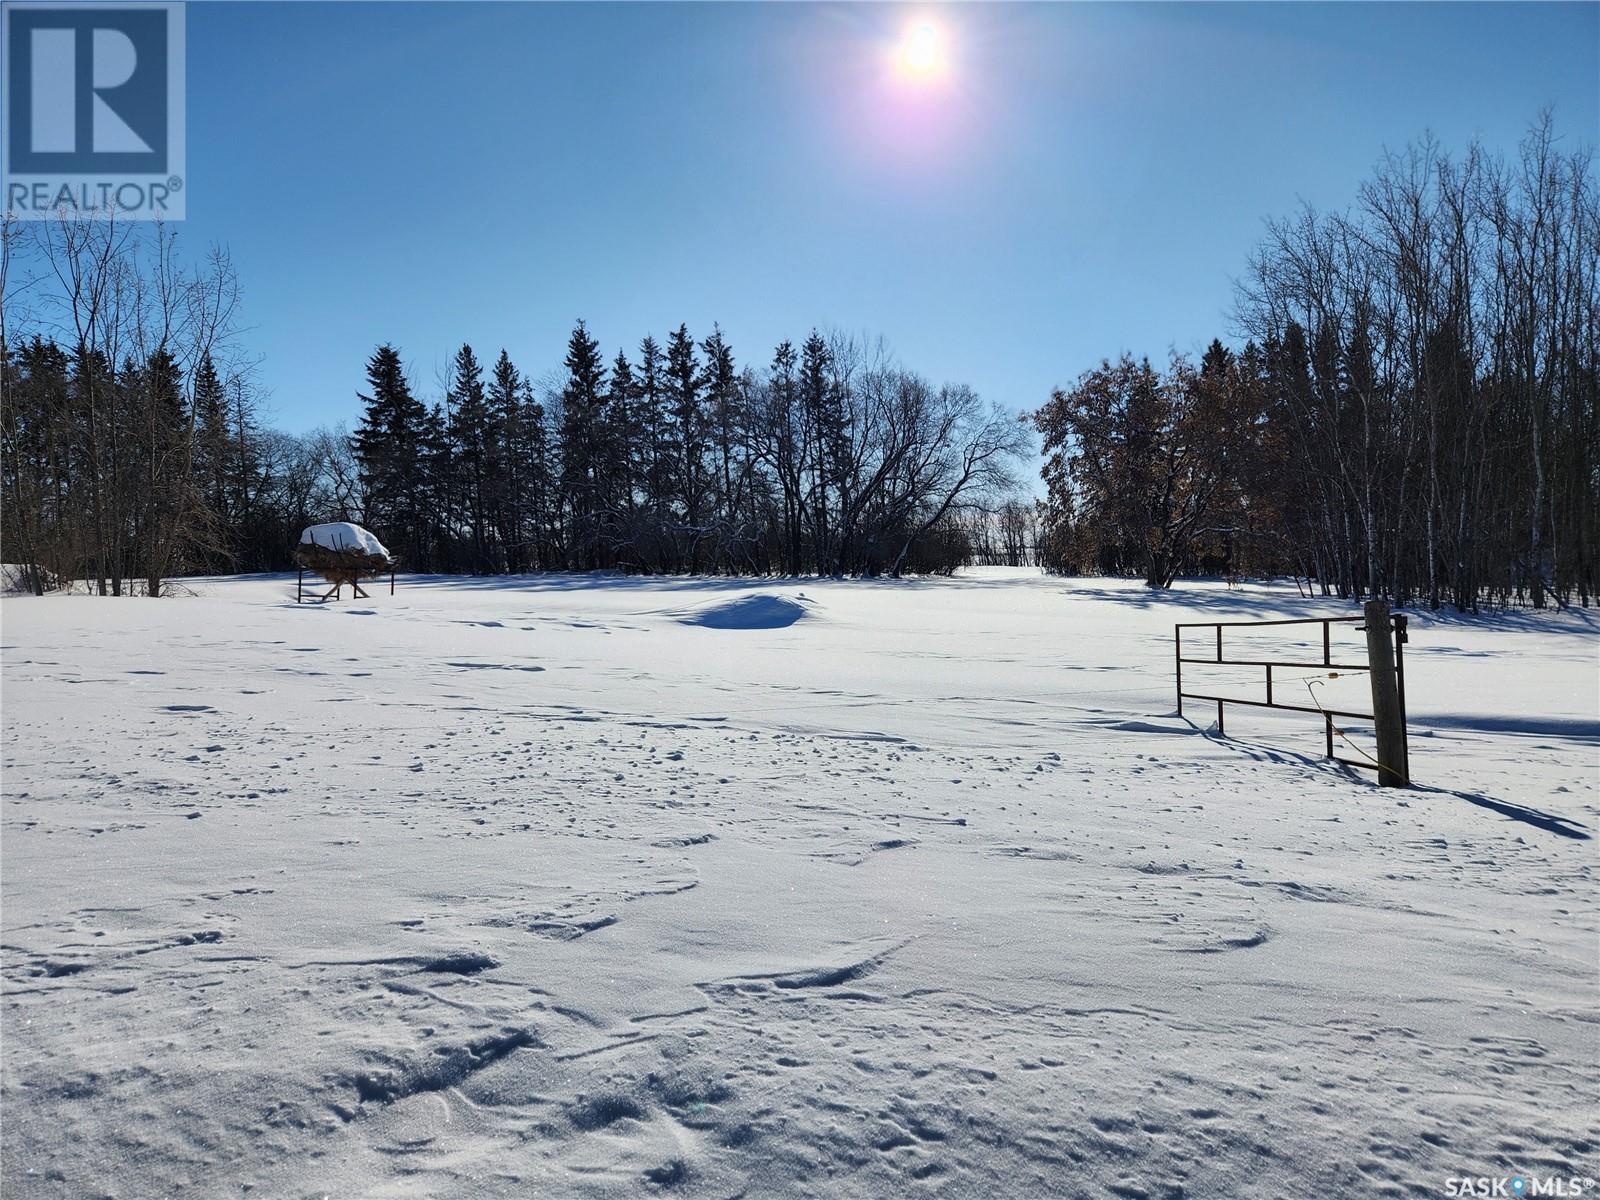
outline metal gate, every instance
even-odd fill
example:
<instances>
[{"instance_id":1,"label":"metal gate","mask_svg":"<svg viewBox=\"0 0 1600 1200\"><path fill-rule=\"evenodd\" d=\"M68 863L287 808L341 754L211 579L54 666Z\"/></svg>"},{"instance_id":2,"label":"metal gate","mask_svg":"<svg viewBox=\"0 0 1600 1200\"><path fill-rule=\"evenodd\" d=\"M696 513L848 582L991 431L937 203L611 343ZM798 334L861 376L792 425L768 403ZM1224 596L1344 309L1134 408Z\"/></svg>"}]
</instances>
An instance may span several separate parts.
<instances>
[{"instance_id":1,"label":"metal gate","mask_svg":"<svg viewBox=\"0 0 1600 1200\"><path fill-rule=\"evenodd\" d=\"M1405 713L1405 685L1403 647L1408 639L1406 614L1396 613L1388 618L1393 639L1394 668L1398 694L1400 762L1394 765L1345 757L1335 754L1335 736L1341 732L1334 719L1370 722L1377 726L1378 720L1373 712L1326 708L1313 701L1312 705L1285 703L1274 696L1274 669L1317 670L1331 677L1349 673L1373 674L1369 651L1362 652L1363 663L1333 661L1332 626L1351 625L1365 632L1367 617L1315 618L1242 622L1191 622L1174 624L1174 638L1178 715L1184 716L1184 700L1215 703L1218 733L1225 733L1225 706L1232 705L1305 713L1322 717L1326 757L1349 766L1377 771L1382 779L1386 772L1398 777L1399 783L1409 783L1409 747ZM1322 654L1320 662L1225 657L1224 630L1319 624L1322 628ZM1253 699L1185 691L1183 679L1183 665L1252 666L1264 668L1265 699ZM1213 636L1201 638L1213 654L1202 657L1185 654L1184 630L1211 630ZM1190 634L1191 651L1197 634Z\"/></svg>"}]
</instances>

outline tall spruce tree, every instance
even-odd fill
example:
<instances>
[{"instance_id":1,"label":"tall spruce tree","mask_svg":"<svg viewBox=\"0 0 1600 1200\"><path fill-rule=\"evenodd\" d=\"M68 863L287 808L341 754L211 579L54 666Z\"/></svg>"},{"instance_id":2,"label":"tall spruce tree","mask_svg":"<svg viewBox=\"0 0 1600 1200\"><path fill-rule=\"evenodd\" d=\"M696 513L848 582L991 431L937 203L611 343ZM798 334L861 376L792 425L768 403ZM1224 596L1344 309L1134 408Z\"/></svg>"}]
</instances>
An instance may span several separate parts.
<instances>
[{"instance_id":1,"label":"tall spruce tree","mask_svg":"<svg viewBox=\"0 0 1600 1200\"><path fill-rule=\"evenodd\" d=\"M522 378L503 347L490 374L485 390L489 432L486 472L489 481L486 502L501 569L517 572L527 569L525 544L527 521L526 511L523 415L521 408Z\"/></svg>"},{"instance_id":2,"label":"tall spruce tree","mask_svg":"<svg viewBox=\"0 0 1600 1200\"><path fill-rule=\"evenodd\" d=\"M607 454L605 420L605 371L597 341L589 335L585 323L580 319L570 336L564 364L567 373L562 395L561 452L563 493L570 512L568 543L573 560L582 570L603 566L601 521L605 498L603 490Z\"/></svg>"},{"instance_id":3,"label":"tall spruce tree","mask_svg":"<svg viewBox=\"0 0 1600 1200\"><path fill-rule=\"evenodd\" d=\"M154 352L141 369L133 368L126 372L129 388L139 397L141 409L139 452L145 466L142 495L134 541L141 548L147 596L159 596L164 577L187 569L186 551L205 546L207 515L197 503L192 474L192 434L189 409L184 397L182 372L174 356L164 348Z\"/></svg>"},{"instance_id":4,"label":"tall spruce tree","mask_svg":"<svg viewBox=\"0 0 1600 1200\"><path fill-rule=\"evenodd\" d=\"M363 523L370 526L414 569L426 569L432 562L425 555L426 541L423 502L427 488L424 445L429 433L429 411L412 395L397 348L386 342L375 350L367 364L367 393L357 395L365 409L350 444L359 468L363 499Z\"/></svg>"},{"instance_id":5,"label":"tall spruce tree","mask_svg":"<svg viewBox=\"0 0 1600 1200\"><path fill-rule=\"evenodd\" d=\"M695 345L683 323L669 337L666 359L666 377L669 436L674 452L674 491L685 535L679 541L679 559L686 562L690 571L699 571L701 545L706 533L707 508L705 422L701 406L701 379Z\"/></svg>"},{"instance_id":6,"label":"tall spruce tree","mask_svg":"<svg viewBox=\"0 0 1600 1200\"><path fill-rule=\"evenodd\" d=\"M830 510L830 492L838 476L843 426L842 408L831 377L832 357L826 342L814 329L802 345L799 378L799 399L804 421L806 448L805 457L812 466L806 494L806 506L811 516L813 544L819 572L830 573L837 569L837 557Z\"/></svg>"},{"instance_id":7,"label":"tall spruce tree","mask_svg":"<svg viewBox=\"0 0 1600 1200\"><path fill-rule=\"evenodd\" d=\"M798 357L791 342L785 340L776 348L768 374L767 403L764 430L765 454L778 481L783 507L783 541L785 565L789 574L798 575L804 570L803 550L806 509L805 490L806 448L805 427L799 407Z\"/></svg>"},{"instance_id":8,"label":"tall spruce tree","mask_svg":"<svg viewBox=\"0 0 1600 1200\"><path fill-rule=\"evenodd\" d=\"M641 500L640 478L635 448L645 440L646 433L639 402L639 383L624 351L619 350L612 363L603 418L602 457L602 487L612 509L632 513Z\"/></svg>"},{"instance_id":9,"label":"tall spruce tree","mask_svg":"<svg viewBox=\"0 0 1600 1200\"><path fill-rule=\"evenodd\" d=\"M716 460L714 483L716 508L721 512L732 515L740 510L740 499L736 487L736 479L742 476L742 467L738 460L738 451L742 442L742 415L739 410L739 382L732 352L718 325L713 324L712 334L700 344L705 357L703 381L705 409Z\"/></svg>"},{"instance_id":10,"label":"tall spruce tree","mask_svg":"<svg viewBox=\"0 0 1600 1200\"><path fill-rule=\"evenodd\" d=\"M450 418L442 403L436 403L425 411L420 442L416 492L424 559L429 569L453 572L464 569L457 530L457 497L460 489L455 468L455 449L450 433Z\"/></svg>"},{"instance_id":11,"label":"tall spruce tree","mask_svg":"<svg viewBox=\"0 0 1600 1200\"><path fill-rule=\"evenodd\" d=\"M230 482L238 477L233 461L234 440L232 436L228 396L210 355L205 353L194 370L192 384L196 431L194 451L194 476L210 510L225 528L232 528L241 515L231 503Z\"/></svg>"},{"instance_id":12,"label":"tall spruce tree","mask_svg":"<svg viewBox=\"0 0 1600 1200\"><path fill-rule=\"evenodd\" d=\"M495 489L492 477L495 434L492 415L486 397L482 368L470 345L462 345L452 363L451 382L446 399L454 491L470 546L468 561L474 571L491 571L497 568L490 537L490 496Z\"/></svg>"},{"instance_id":13,"label":"tall spruce tree","mask_svg":"<svg viewBox=\"0 0 1600 1200\"><path fill-rule=\"evenodd\" d=\"M638 471L645 502L658 527L664 525L672 500L673 463L677 460L671 443L670 426L666 411L666 368L664 355L654 338L647 335L640 343L637 387L639 408L644 432L639 444L633 450L638 459Z\"/></svg>"},{"instance_id":14,"label":"tall spruce tree","mask_svg":"<svg viewBox=\"0 0 1600 1200\"><path fill-rule=\"evenodd\" d=\"M525 523L523 535L526 550L523 560L530 568L547 569L556 565L552 534L555 484L552 471L548 413L538 400L530 380L523 379L519 397L519 440L511 450L520 465L522 482L521 492Z\"/></svg>"}]
</instances>

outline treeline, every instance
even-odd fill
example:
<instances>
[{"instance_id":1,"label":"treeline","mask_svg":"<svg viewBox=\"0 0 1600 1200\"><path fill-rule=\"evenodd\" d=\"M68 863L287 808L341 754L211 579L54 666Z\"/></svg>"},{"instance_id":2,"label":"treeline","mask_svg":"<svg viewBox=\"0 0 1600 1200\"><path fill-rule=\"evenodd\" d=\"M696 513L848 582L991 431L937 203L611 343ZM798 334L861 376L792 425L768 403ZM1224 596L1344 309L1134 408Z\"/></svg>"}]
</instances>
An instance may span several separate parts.
<instances>
[{"instance_id":1,"label":"treeline","mask_svg":"<svg viewBox=\"0 0 1600 1200\"><path fill-rule=\"evenodd\" d=\"M81 581L101 595L160 595L172 578L195 573L283 568L301 527L352 507L360 491L347 437L325 430L297 438L260 424L249 363L237 345L239 284L226 253L215 249L196 264L184 263L171 227L93 219L45 222L0 224L0 552L26 587L39 592Z\"/></svg>"},{"instance_id":2,"label":"treeline","mask_svg":"<svg viewBox=\"0 0 1600 1200\"><path fill-rule=\"evenodd\" d=\"M469 345L455 355L440 403L427 407L412 394L397 349L382 345L369 359L363 416L352 443L360 468L361 514L407 562L426 570L474 572L617 568L629 571L860 574L950 571L974 558L974 534L1014 486L1013 471L1029 440L1020 422L962 385L935 387L893 363L882 347L812 332L799 347L784 341L764 370L739 369L720 329L697 343L681 324L662 344L647 335L632 360L624 350L607 360L581 320L570 335L560 384L547 405L503 350L487 370Z\"/></svg>"},{"instance_id":3,"label":"treeline","mask_svg":"<svg viewBox=\"0 0 1600 1200\"><path fill-rule=\"evenodd\" d=\"M481 573L612 568L630 571L864 574L949 571L974 560L1024 563L1033 557L1034 514L1011 495L1030 436L1022 423L962 385L934 386L894 362L882 345L818 333L778 347L763 370L739 365L719 328L697 342L684 327L606 360L581 321L572 332L562 370L541 388L502 351L488 367L463 345L432 404L417 396L396 348L383 345L369 357L359 427L292 436L261 425L247 362L236 345L237 281L225 256L215 252L196 268L181 264L170 231L92 221L5 228L0 276L0 368L4 555L37 591L80 579L102 594L160 594L164 580L185 574L284 569L301 527L326 520L355 520L375 530L409 570Z\"/></svg>"},{"instance_id":4,"label":"treeline","mask_svg":"<svg viewBox=\"0 0 1600 1200\"><path fill-rule=\"evenodd\" d=\"M1591 602L1600 587L1600 212L1590 154L1561 152L1545 115L1506 162L1474 146L1458 161L1430 140L1384 159L1350 212L1328 215L1310 209L1271 226L1239 287L1238 319L1248 341L1236 354L1215 342L1197 367L1179 356L1163 371L1125 357L1088 373L1034 414L1045 443L1047 496L1040 556L1053 570L1141 573L1152 586L1167 586L1176 574L1292 574L1323 593L1459 606Z\"/></svg>"},{"instance_id":5,"label":"treeline","mask_svg":"<svg viewBox=\"0 0 1600 1200\"><path fill-rule=\"evenodd\" d=\"M20 566L27 584L37 592L71 579L88 579L102 593L160 592L163 580L220 549L224 534L207 493L234 439L240 377L219 374L217 357L232 332L238 301L237 281L225 255L215 251L196 267L182 264L170 229L65 220L28 231L10 222L0 227L0 519L5 561ZM33 273L19 279L17 254L27 231L35 254L25 261ZM40 334L41 326L57 330L61 338Z\"/></svg>"}]
</instances>

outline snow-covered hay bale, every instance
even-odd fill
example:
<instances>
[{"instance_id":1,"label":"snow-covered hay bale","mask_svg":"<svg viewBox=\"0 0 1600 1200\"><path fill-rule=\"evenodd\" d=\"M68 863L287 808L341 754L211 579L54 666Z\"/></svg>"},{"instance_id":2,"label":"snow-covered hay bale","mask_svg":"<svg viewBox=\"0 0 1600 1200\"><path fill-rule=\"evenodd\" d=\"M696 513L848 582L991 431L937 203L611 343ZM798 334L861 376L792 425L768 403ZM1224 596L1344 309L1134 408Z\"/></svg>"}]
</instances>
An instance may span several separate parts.
<instances>
[{"instance_id":1,"label":"snow-covered hay bale","mask_svg":"<svg viewBox=\"0 0 1600 1200\"><path fill-rule=\"evenodd\" d=\"M683 624L718 629L764 630L788 627L812 614L804 598L793 598L763 593L736 598L679 615L677 619Z\"/></svg>"},{"instance_id":2,"label":"snow-covered hay bale","mask_svg":"<svg viewBox=\"0 0 1600 1200\"><path fill-rule=\"evenodd\" d=\"M300 565L321 575L331 583L349 583L358 579L375 577L392 569L394 558L374 535L360 526L345 521L311 526L303 531L293 556Z\"/></svg>"}]
</instances>

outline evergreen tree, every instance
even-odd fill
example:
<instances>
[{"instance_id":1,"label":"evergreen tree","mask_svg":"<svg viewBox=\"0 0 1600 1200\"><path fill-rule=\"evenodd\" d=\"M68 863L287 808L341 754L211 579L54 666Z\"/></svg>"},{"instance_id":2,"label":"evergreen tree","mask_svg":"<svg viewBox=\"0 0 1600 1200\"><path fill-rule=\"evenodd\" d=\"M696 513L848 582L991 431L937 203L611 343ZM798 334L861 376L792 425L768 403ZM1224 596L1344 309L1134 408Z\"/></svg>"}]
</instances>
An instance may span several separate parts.
<instances>
[{"instance_id":1,"label":"evergreen tree","mask_svg":"<svg viewBox=\"0 0 1600 1200\"><path fill-rule=\"evenodd\" d=\"M658 526L664 524L672 502L673 465L677 457L671 440L670 423L666 409L667 397L664 356L657 342L648 335L641 340L637 381L638 403L643 436L632 450L637 460L637 471L646 504Z\"/></svg>"},{"instance_id":2,"label":"evergreen tree","mask_svg":"<svg viewBox=\"0 0 1600 1200\"><path fill-rule=\"evenodd\" d=\"M182 373L173 355L164 348L153 353L141 369L130 365L124 372L129 390L138 395L142 408L139 431L143 439L137 450L145 466L141 505L133 535L134 544L141 547L147 596L159 596L163 580L169 573L178 573L189 567L185 552L206 545L206 514L197 506L192 474L192 446L188 407L184 399Z\"/></svg>"},{"instance_id":3,"label":"evergreen tree","mask_svg":"<svg viewBox=\"0 0 1600 1200\"><path fill-rule=\"evenodd\" d=\"M562 392L561 450L563 495L570 512L568 544L575 564L581 569L592 569L601 565L601 517L604 501L603 488L607 454L605 444L605 371L597 341L589 335L584 322L580 320L571 334L564 363L568 375Z\"/></svg>"},{"instance_id":4,"label":"evergreen tree","mask_svg":"<svg viewBox=\"0 0 1600 1200\"><path fill-rule=\"evenodd\" d=\"M456 520L456 498L459 492L454 446L450 431L450 417L442 404L436 403L425 410L419 442L415 494L423 557L429 569L453 572L463 569L458 543Z\"/></svg>"},{"instance_id":5,"label":"evergreen tree","mask_svg":"<svg viewBox=\"0 0 1600 1200\"><path fill-rule=\"evenodd\" d=\"M519 441L512 451L520 465L523 483L520 491L525 515L526 565L536 569L547 569L556 565L551 532L554 521L554 483L549 446L548 414L537 399L531 383L523 379L519 399Z\"/></svg>"},{"instance_id":6,"label":"evergreen tree","mask_svg":"<svg viewBox=\"0 0 1600 1200\"><path fill-rule=\"evenodd\" d=\"M742 476L742 467L736 456L742 440L743 420L740 412L739 383L731 349L718 326L714 324L712 334L700 344L705 357L703 381L705 409L716 456L716 507L723 513L733 514L739 512L740 504L735 483L736 476Z\"/></svg>"},{"instance_id":7,"label":"evergreen tree","mask_svg":"<svg viewBox=\"0 0 1600 1200\"><path fill-rule=\"evenodd\" d=\"M0 343L0 386L4 387L5 401L0 407L0 470L3 474L3 491L0 495L0 523L8 561L19 564L29 589L38 595L57 584L48 565L64 565L73 542L87 543L82 506L68 503L73 482L83 466L74 450L80 443L80 424L72 419L69 404L71 371L68 356L53 342L34 335L12 355Z\"/></svg>"},{"instance_id":8,"label":"evergreen tree","mask_svg":"<svg viewBox=\"0 0 1600 1200\"><path fill-rule=\"evenodd\" d=\"M818 561L818 570L826 573L835 569L833 557L833 531L830 524L829 492L838 474L843 426L842 410L831 380L832 357L826 343L817 331L813 330L802 345L799 378L799 400L803 416L805 447L803 457L812 465L805 500L812 522L812 537Z\"/></svg>"},{"instance_id":9,"label":"evergreen tree","mask_svg":"<svg viewBox=\"0 0 1600 1200\"><path fill-rule=\"evenodd\" d=\"M193 403L196 419L196 432L194 472L197 486L201 488L212 513L229 528L243 515L231 504L229 483L236 478L228 397L209 353L201 358L193 374Z\"/></svg>"},{"instance_id":10,"label":"evergreen tree","mask_svg":"<svg viewBox=\"0 0 1600 1200\"><path fill-rule=\"evenodd\" d=\"M525 447L521 401L522 381L520 374L503 347L492 370L485 392L489 431L486 469L488 494L486 498L500 565L513 573L526 570L527 513Z\"/></svg>"},{"instance_id":11,"label":"evergreen tree","mask_svg":"<svg viewBox=\"0 0 1600 1200\"><path fill-rule=\"evenodd\" d=\"M704 525L707 514L705 467L705 422L701 407L701 380L694 342L685 324L670 334L666 357L666 382L668 405L669 438L674 452L674 490L687 538L686 557L689 571L700 570L700 544L706 533Z\"/></svg>"},{"instance_id":12,"label":"evergreen tree","mask_svg":"<svg viewBox=\"0 0 1600 1200\"><path fill-rule=\"evenodd\" d=\"M785 566L789 574L798 575L804 570L803 553L804 525L806 514L805 488L806 444L804 425L799 408L798 357L791 342L785 340L776 349L769 369L762 443L765 456L777 478L783 509L782 541Z\"/></svg>"},{"instance_id":13,"label":"evergreen tree","mask_svg":"<svg viewBox=\"0 0 1600 1200\"><path fill-rule=\"evenodd\" d=\"M375 349L367 365L367 393L358 395L365 409L350 443L359 467L363 499L363 523L372 527L413 569L426 569L432 562L425 556L424 497L426 490L424 444L430 433L427 409L412 394L397 350L387 343Z\"/></svg>"},{"instance_id":14,"label":"evergreen tree","mask_svg":"<svg viewBox=\"0 0 1600 1200\"><path fill-rule=\"evenodd\" d=\"M602 424L604 433L600 439L603 460L601 473L603 494L609 498L610 507L632 513L642 500L641 481L636 448L644 442L647 435L640 404L639 384L625 353L619 350L612 364Z\"/></svg>"},{"instance_id":15,"label":"evergreen tree","mask_svg":"<svg viewBox=\"0 0 1600 1200\"><path fill-rule=\"evenodd\" d=\"M446 398L452 481L471 546L469 562L474 571L492 571L496 566L490 543L490 494L493 490L491 457L496 437L490 408L486 398L482 369L470 345L464 344L455 356Z\"/></svg>"}]
</instances>

